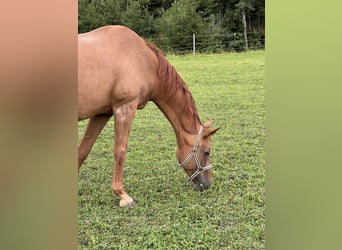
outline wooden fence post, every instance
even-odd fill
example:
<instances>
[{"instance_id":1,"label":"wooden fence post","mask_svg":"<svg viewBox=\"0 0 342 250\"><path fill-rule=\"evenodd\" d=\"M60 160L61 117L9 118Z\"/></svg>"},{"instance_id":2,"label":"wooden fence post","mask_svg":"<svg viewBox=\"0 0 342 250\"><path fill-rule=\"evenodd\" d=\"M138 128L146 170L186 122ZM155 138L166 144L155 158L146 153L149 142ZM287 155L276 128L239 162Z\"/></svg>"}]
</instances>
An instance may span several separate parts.
<instances>
[{"instance_id":1,"label":"wooden fence post","mask_svg":"<svg viewBox=\"0 0 342 250\"><path fill-rule=\"evenodd\" d=\"M195 57L196 49L196 41L195 34L193 34L193 54Z\"/></svg>"}]
</instances>

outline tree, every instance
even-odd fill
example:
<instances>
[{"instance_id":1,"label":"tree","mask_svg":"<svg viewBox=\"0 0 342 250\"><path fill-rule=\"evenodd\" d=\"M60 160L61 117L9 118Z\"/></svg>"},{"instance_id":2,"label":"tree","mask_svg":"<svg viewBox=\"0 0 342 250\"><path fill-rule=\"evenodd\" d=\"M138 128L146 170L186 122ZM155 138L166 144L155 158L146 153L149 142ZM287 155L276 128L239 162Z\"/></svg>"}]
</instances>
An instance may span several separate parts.
<instances>
[{"instance_id":1,"label":"tree","mask_svg":"<svg viewBox=\"0 0 342 250\"><path fill-rule=\"evenodd\" d=\"M168 10L164 10L160 18L155 23L156 29L162 39L164 39L164 43L160 45L168 50L188 50L191 48L192 34L196 33L199 34L204 30L204 24L203 20L200 15L195 11L198 6L198 2L191 0L180 0L174 2Z\"/></svg>"},{"instance_id":2,"label":"tree","mask_svg":"<svg viewBox=\"0 0 342 250\"><path fill-rule=\"evenodd\" d=\"M243 31L245 43L245 48L247 51L249 47L248 44L247 27L246 15L246 11L253 10L254 10L253 3L252 5L253 0L241 0L236 4L237 12L240 13L241 13L243 26Z\"/></svg>"},{"instance_id":3,"label":"tree","mask_svg":"<svg viewBox=\"0 0 342 250\"><path fill-rule=\"evenodd\" d=\"M196 33L196 48L198 51L211 52L215 52L223 50L230 50L239 51L252 48L264 48L264 42L265 10L264 12L265 0L78 0L79 8L79 18L78 29L79 33L86 32L105 25L115 25L119 24L124 25L132 29L145 38L153 41L162 49L174 53L178 51L182 52L191 50L192 44L192 34Z\"/></svg>"},{"instance_id":4,"label":"tree","mask_svg":"<svg viewBox=\"0 0 342 250\"><path fill-rule=\"evenodd\" d=\"M83 33L89 31L98 27L106 25L106 21L104 16L99 10L97 3L86 0L79 0L78 3L79 7L78 16L78 31L79 33Z\"/></svg>"},{"instance_id":5,"label":"tree","mask_svg":"<svg viewBox=\"0 0 342 250\"><path fill-rule=\"evenodd\" d=\"M139 1L133 0L131 0L127 2L127 6L126 10L122 13L121 17L121 21L125 26L129 27L140 35L146 37L150 37L152 30L153 26L152 25L153 18L151 14L149 14L147 7L143 6Z\"/></svg>"}]
</instances>

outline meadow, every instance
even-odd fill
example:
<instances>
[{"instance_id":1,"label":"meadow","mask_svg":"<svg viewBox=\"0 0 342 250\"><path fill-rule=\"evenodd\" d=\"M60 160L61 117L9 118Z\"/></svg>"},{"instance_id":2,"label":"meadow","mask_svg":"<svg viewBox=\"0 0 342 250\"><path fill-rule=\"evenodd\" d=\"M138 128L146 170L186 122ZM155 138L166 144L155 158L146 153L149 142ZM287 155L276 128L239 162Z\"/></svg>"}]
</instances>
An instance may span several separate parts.
<instances>
[{"instance_id":1,"label":"meadow","mask_svg":"<svg viewBox=\"0 0 342 250\"><path fill-rule=\"evenodd\" d=\"M265 249L265 162L264 158L265 128L264 122L265 118L265 51L252 51L241 53L205 54L180 56L170 55L166 57L174 65L189 87L196 103L202 122L212 118L214 127L221 128L212 138L212 147L211 162L213 166L213 184L206 192L194 192L192 183L188 183L186 174L178 167L175 155L176 140L172 127L164 116L153 103L149 103L143 110L137 111L130 135L124 176L125 190L138 203L134 209L118 207L119 199L111 193L111 184L113 169L113 117L109 122L100 135L79 173L78 192L78 249ZM87 122L83 121L79 123L79 139L83 133Z\"/></svg>"}]
</instances>

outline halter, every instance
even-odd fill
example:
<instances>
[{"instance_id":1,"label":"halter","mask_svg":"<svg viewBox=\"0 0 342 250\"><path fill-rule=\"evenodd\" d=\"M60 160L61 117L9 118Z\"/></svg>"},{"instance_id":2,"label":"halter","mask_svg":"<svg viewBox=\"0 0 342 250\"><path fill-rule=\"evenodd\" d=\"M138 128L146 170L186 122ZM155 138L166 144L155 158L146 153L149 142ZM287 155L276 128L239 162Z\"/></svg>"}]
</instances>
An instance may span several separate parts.
<instances>
[{"instance_id":1,"label":"halter","mask_svg":"<svg viewBox=\"0 0 342 250\"><path fill-rule=\"evenodd\" d=\"M196 151L197 151L198 146L204 127L200 125L200 129L198 134L194 145L192 150L185 160L181 163L178 162L179 166L183 168L184 170L185 165L192 159L190 158L194 158L197 166L197 169L193 175L188 178L188 181L191 181L196 178L199 174L212 168L212 167L210 164L204 167L201 166L198 156Z\"/></svg>"}]
</instances>

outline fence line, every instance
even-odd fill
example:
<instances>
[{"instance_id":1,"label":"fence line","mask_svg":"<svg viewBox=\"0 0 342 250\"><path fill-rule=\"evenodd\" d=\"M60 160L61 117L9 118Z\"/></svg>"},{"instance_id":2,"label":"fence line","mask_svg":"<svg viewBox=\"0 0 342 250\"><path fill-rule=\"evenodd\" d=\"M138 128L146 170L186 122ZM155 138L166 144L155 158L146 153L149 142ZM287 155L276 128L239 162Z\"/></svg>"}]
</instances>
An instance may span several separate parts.
<instances>
[{"instance_id":1,"label":"fence line","mask_svg":"<svg viewBox=\"0 0 342 250\"><path fill-rule=\"evenodd\" d=\"M167 40L171 39L186 38L192 38L193 36L193 34L186 36L178 36L166 37L150 38L150 40ZM196 34L196 37L200 38L205 37L227 37L227 34L223 34L211 35L213 34L206 35L202 34L200 35ZM247 35L258 34L264 34L261 32L253 31L255 32L248 32ZM244 34L240 32L235 32L228 35L240 34Z\"/></svg>"},{"instance_id":2,"label":"fence line","mask_svg":"<svg viewBox=\"0 0 342 250\"><path fill-rule=\"evenodd\" d=\"M243 51L245 48L245 42L242 34L238 33L231 33L233 34L224 35L220 34L216 35L200 35L194 34L187 36L178 36L168 37L152 38L148 40L154 43L159 47L166 53L193 53L194 56L198 52L212 52L235 51ZM249 32L248 35L248 49L251 50L265 49L265 37L263 33L257 32Z\"/></svg>"}]
</instances>

